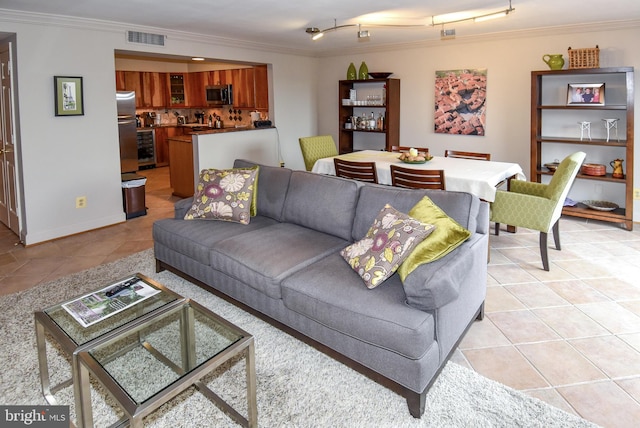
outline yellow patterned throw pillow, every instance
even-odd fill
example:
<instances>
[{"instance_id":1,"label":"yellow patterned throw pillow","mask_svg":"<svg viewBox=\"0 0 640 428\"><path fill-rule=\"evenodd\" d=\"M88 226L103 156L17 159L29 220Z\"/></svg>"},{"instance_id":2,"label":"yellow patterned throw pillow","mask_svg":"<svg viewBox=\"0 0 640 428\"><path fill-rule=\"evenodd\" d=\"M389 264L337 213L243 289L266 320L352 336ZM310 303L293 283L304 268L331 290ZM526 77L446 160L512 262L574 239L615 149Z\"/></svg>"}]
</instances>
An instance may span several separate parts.
<instances>
[{"instance_id":1,"label":"yellow patterned throw pillow","mask_svg":"<svg viewBox=\"0 0 640 428\"><path fill-rule=\"evenodd\" d=\"M416 268L422 264L432 262L443 257L460 245L471 236L471 232L463 227L450 217L428 197L424 196L409 212L409 215L423 222L429 223L435 225L435 231L426 239L421 242L398 269L398 273L402 281Z\"/></svg>"},{"instance_id":2,"label":"yellow patterned throw pillow","mask_svg":"<svg viewBox=\"0 0 640 428\"><path fill-rule=\"evenodd\" d=\"M219 170L215 169L205 169L201 171L192 206L185 216L184 220L201 219L222 220L236 222L249 225L252 208L255 202L254 197L259 167L243 168Z\"/></svg>"},{"instance_id":3,"label":"yellow patterned throw pillow","mask_svg":"<svg viewBox=\"0 0 640 428\"><path fill-rule=\"evenodd\" d=\"M374 288L379 285L394 273L398 267L411 252L415 246L428 236L435 227L430 224L425 224L398 211L388 204L386 204L374 221L371 227L363 239L350 245L342 250L340 254L361 277L369 289Z\"/></svg>"}]
</instances>

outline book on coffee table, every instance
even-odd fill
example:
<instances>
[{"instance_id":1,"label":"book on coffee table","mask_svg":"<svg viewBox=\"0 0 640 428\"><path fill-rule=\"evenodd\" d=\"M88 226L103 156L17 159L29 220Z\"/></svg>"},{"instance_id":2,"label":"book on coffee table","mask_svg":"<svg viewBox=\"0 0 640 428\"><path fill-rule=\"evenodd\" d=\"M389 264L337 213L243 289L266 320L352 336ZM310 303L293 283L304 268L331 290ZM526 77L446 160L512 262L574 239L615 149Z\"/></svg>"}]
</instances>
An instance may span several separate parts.
<instances>
[{"instance_id":1,"label":"book on coffee table","mask_svg":"<svg viewBox=\"0 0 640 428\"><path fill-rule=\"evenodd\" d=\"M137 276L135 276L84 295L61 306L79 323L84 327L88 327L114 315L160 292L160 290L150 286Z\"/></svg>"}]
</instances>

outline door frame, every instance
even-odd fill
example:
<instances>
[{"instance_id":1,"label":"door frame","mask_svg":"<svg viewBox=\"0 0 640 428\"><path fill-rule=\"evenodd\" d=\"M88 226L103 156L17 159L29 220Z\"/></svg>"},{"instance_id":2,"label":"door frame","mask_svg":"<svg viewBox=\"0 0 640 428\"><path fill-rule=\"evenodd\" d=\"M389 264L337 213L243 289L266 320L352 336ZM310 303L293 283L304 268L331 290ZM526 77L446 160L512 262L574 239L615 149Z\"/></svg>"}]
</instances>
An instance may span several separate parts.
<instances>
[{"instance_id":1,"label":"door frame","mask_svg":"<svg viewBox=\"0 0 640 428\"><path fill-rule=\"evenodd\" d=\"M11 117L12 123L15 164L15 174L14 178L15 188L15 208L18 225L14 228L10 228L19 238L19 242L23 243L26 236L26 226L24 208L24 201L22 171L22 162L20 138L20 128L18 93L17 46L17 38L15 33L0 39L0 50L8 50L10 61L11 86L10 107L12 111ZM0 112L1 115L5 112Z\"/></svg>"}]
</instances>

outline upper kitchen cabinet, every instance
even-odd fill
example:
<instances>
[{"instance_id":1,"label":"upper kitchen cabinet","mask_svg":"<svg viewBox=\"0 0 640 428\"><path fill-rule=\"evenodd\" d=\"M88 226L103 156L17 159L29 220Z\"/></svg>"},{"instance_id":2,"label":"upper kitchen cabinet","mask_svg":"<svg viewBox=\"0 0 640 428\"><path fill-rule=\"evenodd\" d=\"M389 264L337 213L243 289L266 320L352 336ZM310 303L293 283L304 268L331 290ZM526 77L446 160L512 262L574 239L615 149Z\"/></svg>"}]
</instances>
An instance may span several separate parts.
<instances>
[{"instance_id":1,"label":"upper kitchen cabinet","mask_svg":"<svg viewBox=\"0 0 640 428\"><path fill-rule=\"evenodd\" d=\"M242 69L237 69L231 70L232 74L233 93L233 106L236 108L255 108L255 91L254 68L244 68Z\"/></svg>"},{"instance_id":2,"label":"upper kitchen cabinet","mask_svg":"<svg viewBox=\"0 0 640 428\"><path fill-rule=\"evenodd\" d=\"M232 70L216 70L208 72L208 80L206 85L219 85L232 84Z\"/></svg>"},{"instance_id":3,"label":"upper kitchen cabinet","mask_svg":"<svg viewBox=\"0 0 640 428\"><path fill-rule=\"evenodd\" d=\"M267 110L267 112L269 108L268 85L268 78L267 65L259 65L254 68L255 90L255 108L259 110Z\"/></svg>"},{"instance_id":4,"label":"upper kitchen cabinet","mask_svg":"<svg viewBox=\"0 0 640 428\"><path fill-rule=\"evenodd\" d=\"M208 83L208 78L209 72L193 72L187 74L186 77L188 81L187 90L188 106L195 108L206 108L207 106L205 95L205 88Z\"/></svg>"},{"instance_id":5,"label":"upper kitchen cabinet","mask_svg":"<svg viewBox=\"0 0 640 428\"><path fill-rule=\"evenodd\" d=\"M136 71L116 71L116 91L134 91L136 94L136 108L142 108L142 84L141 73Z\"/></svg>"},{"instance_id":6,"label":"upper kitchen cabinet","mask_svg":"<svg viewBox=\"0 0 640 428\"><path fill-rule=\"evenodd\" d=\"M183 73L170 73L169 76L169 106L174 108L181 107L186 107L188 102L187 93L186 86L187 88L187 82Z\"/></svg>"},{"instance_id":7,"label":"upper kitchen cabinet","mask_svg":"<svg viewBox=\"0 0 640 428\"><path fill-rule=\"evenodd\" d=\"M163 108L167 106L167 73L147 72L141 72L141 93L136 92L137 98L141 98L140 103L141 103L140 107Z\"/></svg>"}]
</instances>

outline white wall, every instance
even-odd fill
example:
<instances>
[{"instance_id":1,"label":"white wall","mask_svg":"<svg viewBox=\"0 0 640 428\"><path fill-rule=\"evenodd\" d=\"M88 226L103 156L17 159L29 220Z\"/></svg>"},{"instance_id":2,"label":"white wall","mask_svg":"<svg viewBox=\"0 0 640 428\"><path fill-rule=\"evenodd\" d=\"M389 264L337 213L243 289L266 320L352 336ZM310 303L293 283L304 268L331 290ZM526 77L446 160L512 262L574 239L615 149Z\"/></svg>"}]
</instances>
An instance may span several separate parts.
<instances>
[{"instance_id":1,"label":"white wall","mask_svg":"<svg viewBox=\"0 0 640 428\"><path fill-rule=\"evenodd\" d=\"M578 48L599 45L601 49L601 66L633 66L640 71L640 53L633 44L640 39L640 28L627 28L578 33L574 31L550 35L525 33L509 38L487 37L431 43L416 47L397 48L369 53L340 55L317 58L250 48L245 45L232 46L205 38L188 39L183 35L168 35L166 47L144 46L126 43L124 26L87 24L79 20L67 19L54 23L41 16L25 14L18 19L0 18L0 33L16 34L18 71L22 174L24 195L23 242L32 244L126 220L122 210L115 98L114 50L152 52L171 55L194 56L270 64L273 79L271 91L274 101L270 116L277 127L283 158L288 168L305 169L298 143L298 137L328 133L337 138L338 97L337 81L345 78L348 63L366 61L370 71L392 71L402 81L400 134L402 144L428 146L434 154L442 154L445 148L491 152L494 159L520 163L528 174L529 156L530 70L547 69L540 57L547 53L566 53L568 45ZM484 138L433 134L434 76L436 69L487 68L488 74L487 126ZM53 75L83 76L84 82L85 115L77 117L54 117ZM75 209L76 196L87 196L87 208ZM640 221L640 203L636 202L634 221ZM640 171L633 178L638 188ZM636 103L640 102L640 91L636 91Z\"/></svg>"},{"instance_id":2,"label":"white wall","mask_svg":"<svg viewBox=\"0 0 640 428\"><path fill-rule=\"evenodd\" d=\"M125 29L118 26L86 24L79 20L65 20L61 22L43 22L43 17L26 15L14 22L7 19L0 20L0 33L16 33L20 121L18 125L21 133L20 150L24 198L22 240L28 245L125 221L122 204L117 124L116 119L114 50L143 51L174 55L195 56L272 64L274 104L270 116L277 126L284 159L288 166L302 165L297 137L316 133L316 105L315 84L317 59L289 54L227 46L206 40L187 40L183 37L168 37L165 47L137 45L125 42ZM53 79L54 75L83 76L85 116L54 117ZM75 209L76 196L87 196L87 208Z\"/></svg>"},{"instance_id":3,"label":"white wall","mask_svg":"<svg viewBox=\"0 0 640 428\"><path fill-rule=\"evenodd\" d=\"M338 96L337 81L345 78L350 61L358 68L364 59L370 71L395 72L391 77L401 79L401 110L400 145L428 147L433 155L443 155L445 148L492 153L492 160L520 163L528 178L530 174L530 103L531 71L549 69L541 58L546 53L562 53L568 64L567 48L600 47L600 67L631 66L635 68L635 88L640 87L640 52L635 45L640 38L640 27L596 32L567 32L563 34L537 34L524 32L516 37L502 38L494 36L482 37L471 40L454 40L431 43L421 47L388 50L372 53L342 55L321 59L322 72L318 79L318 129L321 134L331 134L338 139ZM435 70L478 68L487 69L487 93L486 135L482 137L435 134L433 130ZM640 221L640 201L636 201L634 207L634 221ZM640 168L635 167L634 176L635 187L640 187ZM640 106L640 91L635 91L635 103ZM640 120L635 120L635 135L639 135ZM640 150L636 150L635 165L639 165ZM590 180L589 186L595 187L597 182ZM331 39L324 37L323 42L327 43ZM593 196L589 199L602 199Z\"/></svg>"}]
</instances>

